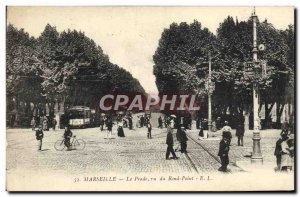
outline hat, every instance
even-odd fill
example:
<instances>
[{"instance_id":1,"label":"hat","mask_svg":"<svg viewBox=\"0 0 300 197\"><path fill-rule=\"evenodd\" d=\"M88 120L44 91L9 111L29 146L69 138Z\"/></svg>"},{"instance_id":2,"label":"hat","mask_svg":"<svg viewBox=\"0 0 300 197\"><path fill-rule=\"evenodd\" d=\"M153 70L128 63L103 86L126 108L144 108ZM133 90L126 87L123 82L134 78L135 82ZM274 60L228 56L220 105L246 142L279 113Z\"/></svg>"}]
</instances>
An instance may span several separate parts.
<instances>
[{"instance_id":1,"label":"hat","mask_svg":"<svg viewBox=\"0 0 300 197\"><path fill-rule=\"evenodd\" d=\"M176 118L176 115L172 114L171 117Z\"/></svg>"}]
</instances>

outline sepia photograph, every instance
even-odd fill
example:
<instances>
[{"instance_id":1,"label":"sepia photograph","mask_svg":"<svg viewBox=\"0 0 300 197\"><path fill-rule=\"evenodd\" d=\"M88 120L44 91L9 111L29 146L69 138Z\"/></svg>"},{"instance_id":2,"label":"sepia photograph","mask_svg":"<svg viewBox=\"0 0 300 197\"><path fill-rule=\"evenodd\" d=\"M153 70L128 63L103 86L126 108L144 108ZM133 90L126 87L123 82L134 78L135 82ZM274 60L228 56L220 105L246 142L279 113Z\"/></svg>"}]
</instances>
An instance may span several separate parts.
<instances>
[{"instance_id":1,"label":"sepia photograph","mask_svg":"<svg viewBox=\"0 0 300 197\"><path fill-rule=\"evenodd\" d=\"M163 6L6 6L6 86L6 191L11 192L73 192L78 191L101 192L257 192L266 191L295 192L296 169L294 144L295 140L296 105L295 6L247 6L241 7Z\"/></svg>"}]
</instances>

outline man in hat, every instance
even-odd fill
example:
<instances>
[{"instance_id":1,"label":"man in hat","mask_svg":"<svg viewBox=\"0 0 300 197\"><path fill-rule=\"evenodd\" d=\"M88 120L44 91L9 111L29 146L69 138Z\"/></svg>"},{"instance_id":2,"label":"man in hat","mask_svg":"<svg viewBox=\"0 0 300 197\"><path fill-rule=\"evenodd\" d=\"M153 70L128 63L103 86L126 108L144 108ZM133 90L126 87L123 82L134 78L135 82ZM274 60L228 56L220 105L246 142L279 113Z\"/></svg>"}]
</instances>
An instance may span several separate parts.
<instances>
[{"instance_id":1,"label":"man in hat","mask_svg":"<svg viewBox=\"0 0 300 197\"><path fill-rule=\"evenodd\" d=\"M40 126L36 129L36 133L35 136L36 134L36 139L38 142L38 150L40 150L41 152L42 148L42 141L44 136L42 128L42 125L38 125Z\"/></svg>"},{"instance_id":2,"label":"man in hat","mask_svg":"<svg viewBox=\"0 0 300 197\"><path fill-rule=\"evenodd\" d=\"M152 133L151 135L152 130L152 126L150 122L150 120L147 124L147 131L148 129L147 137L148 139L152 139Z\"/></svg>"},{"instance_id":3,"label":"man in hat","mask_svg":"<svg viewBox=\"0 0 300 197\"><path fill-rule=\"evenodd\" d=\"M55 131L57 123L55 116L52 121L52 127L54 131Z\"/></svg>"},{"instance_id":4,"label":"man in hat","mask_svg":"<svg viewBox=\"0 0 300 197\"><path fill-rule=\"evenodd\" d=\"M180 143L181 149L181 153L187 153L187 143L188 139L185 131L185 127L183 126L181 126L180 130L179 128L181 138L180 136L180 140L181 139Z\"/></svg>"},{"instance_id":5,"label":"man in hat","mask_svg":"<svg viewBox=\"0 0 300 197\"><path fill-rule=\"evenodd\" d=\"M71 138L73 135L72 131L70 129L69 125L67 125L65 126L64 137L64 143L67 148L67 151L70 151L71 149L71 144L70 142Z\"/></svg>"},{"instance_id":6,"label":"man in hat","mask_svg":"<svg viewBox=\"0 0 300 197\"><path fill-rule=\"evenodd\" d=\"M160 116L159 115L158 122L158 126L161 130L163 126L163 124L162 117Z\"/></svg>"},{"instance_id":7,"label":"man in hat","mask_svg":"<svg viewBox=\"0 0 300 197\"><path fill-rule=\"evenodd\" d=\"M223 132L223 134L222 139L219 144L219 150L218 155L220 158L221 162L221 166L218 170L223 172L227 172L228 170L227 171L227 166L229 163L229 158L228 156L230 148L230 146L229 148L230 142L225 133L225 136Z\"/></svg>"},{"instance_id":8,"label":"man in hat","mask_svg":"<svg viewBox=\"0 0 300 197\"><path fill-rule=\"evenodd\" d=\"M168 128L168 132L166 140L167 148L166 154L166 158L167 160L171 159L169 157L170 153L172 154L173 158L174 159L178 159L178 157L177 157L173 148L173 135L172 131L173 132L171 128L169 126Z\"/></svg>"}]
</instances>

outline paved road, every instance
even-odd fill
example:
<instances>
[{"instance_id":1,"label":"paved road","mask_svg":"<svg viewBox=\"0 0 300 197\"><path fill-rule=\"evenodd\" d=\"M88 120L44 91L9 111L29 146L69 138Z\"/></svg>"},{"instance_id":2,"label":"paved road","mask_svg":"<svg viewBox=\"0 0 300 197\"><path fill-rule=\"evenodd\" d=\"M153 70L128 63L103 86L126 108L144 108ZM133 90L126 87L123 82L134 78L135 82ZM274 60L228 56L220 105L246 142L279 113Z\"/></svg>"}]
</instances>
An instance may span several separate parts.
<instances>
[{"instance_id":1,"label":"paved road","mask_svg":"<svg viewBox=\"0 0 300 197\"><path fill-rule=\"evenodd\" d=\"M111 139L106 139L106 131L102 132L97 128L80 129L72 131L77 137L86 140L86 146L84 150L62 151L55 151L54 144L63 135L63 130L55 131L46 131L43 143L43 151L37 151L37 143L33 132L28 129L22 129L8 130L7 135L7 168L9 172L19 168L62 171L70 173L109 172L108 171L119 173L158 173L162 172L166 173L189 172L195 173L215 171L219 168L220 163L197 143L191 139L188 142L188 155L177 153L180 158L179 160L165 160L166 141L166 129L160 129L154 128L152 133L153 139L147 139L147 133L146 128L139 128L136 130L131 130L125 129L126 138L120 138L116 136L116 128L115 128ZM233 166L233 170L237 170Z\"/></svg>"}]
</instances>

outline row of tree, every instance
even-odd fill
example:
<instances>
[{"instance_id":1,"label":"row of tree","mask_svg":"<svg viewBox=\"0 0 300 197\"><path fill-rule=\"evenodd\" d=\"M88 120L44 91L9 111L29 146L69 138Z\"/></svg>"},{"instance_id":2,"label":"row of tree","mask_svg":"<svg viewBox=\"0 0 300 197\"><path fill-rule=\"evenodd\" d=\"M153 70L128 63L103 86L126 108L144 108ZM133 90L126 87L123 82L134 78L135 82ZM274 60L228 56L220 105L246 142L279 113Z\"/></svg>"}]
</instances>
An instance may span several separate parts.
<instances>
[{"instance_id":1,"label":"row of tree","mask_svg":"<svg viewBox=\"0 0 300 197\"><path fill-rule=\"evenodd\" d=\"M82 32L74 30L68 30L59 33L54 26L48 24L38 38L32 37L22 29L17 29L11 24L7 26L6 61L7 106L8 118L11 115L21 114L28 119L34 115L54 115L54 105L58 103L63 103L63 106L70 105L85 105L93 108L97 108L99 98L107 92L122 90L123 92L134 93L145 93L137 79L133 78L131 74L117 65L110 62L108 56L104 54L102 49L93 40L89 38ZM24 122L22 119L18 121Z\"/></svg>"},{"instance_id":2,"label":"row of tree","mask_svg":"<svg viewBox=\"0 0 300 197\"><path fill-rule=\"evenodd\" d=\"M253 23L251 18L246 21L238 21L229 16L220 24L216 35L210 32L207 28L203 28L198 21L188 24L184 22L179 24L175 23L171 24L169 28L163 31L158 47L153 57L154 63L154 74L156 77L156 83L160 94L167 92L177 92L188 91L198 95L202 99L203 105L202 109L207 108L207 102L208 86L212 86L212 84L207 84L208 70L208 54L211 53L212 67L212 78L214 91L212 95L213 113L214 117L225 115L228 110L233 114L238 116L243 114L251 113L252 103L252 89L254 81L259 83L260 99L260 110L264 103L266 113L266 117L270 117L270 113L275 102L277 107L277 122L279 122L285 104L292 104L294 101L294 72L295 68L294 47L294 26L290 25L286 30L279 30L266 20L257 24L258 43L265 45L266 49L258 53L258 59L265 60L267 65L266 75L261 75L258 79L251 73L245 72L245 62L252 62L253 36Z\"/></svg>"}]
</instances>

